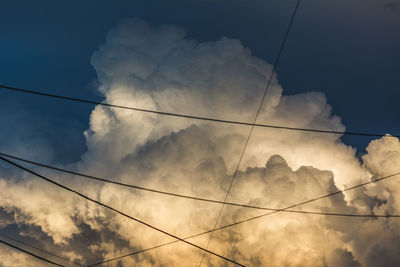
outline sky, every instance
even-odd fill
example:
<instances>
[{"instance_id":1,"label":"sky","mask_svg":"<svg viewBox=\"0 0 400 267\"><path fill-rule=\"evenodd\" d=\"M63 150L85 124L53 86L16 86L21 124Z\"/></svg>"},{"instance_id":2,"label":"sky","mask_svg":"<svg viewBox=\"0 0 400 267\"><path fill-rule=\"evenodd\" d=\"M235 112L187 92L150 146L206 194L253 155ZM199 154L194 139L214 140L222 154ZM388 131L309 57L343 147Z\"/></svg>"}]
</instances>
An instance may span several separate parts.
<instances>
[{"instance_id":1,"label":"sky","mask_svg":"<svg viewBox=\"0 0 400 267\"><path fill-rule=\"evenodd\" d=\"M297 1L243 1L173 0L169 1L38 1L4 1L0 21L0 84L142 108L245 121L252 121L295 5ZM66 102L1 90L0 95L0 151L29 159L123 182L177 193L223 200L246 140L249 128L157 116L91 105ZM308 0L301 3L259 118L261 122L302 127L399 135L397 102L400 82L400 1L324 1ZM398 138L377 138L320 134L255 128L227 200L266 207L280 208L399 171L396 167L400 161L400 144ZM0 232L37 245L83 265L107 259L172 240L53 187L5 164L0 164ZM388 266L399 266L398 219L361 219L291 214L281 214L214 234L209 249L250 266L374 266L383 262ZM214 225L220 206L145 193L82 179L36 167L37 171L77 189L94 198L158 226L181 237L205 231ZM306 206L304 210L350 213L398 214L400 185L395 179ZM110 263L110 266L198 266L202 255L197 249L178 243L168 247ZM9 248L0 247L0 266L43 266L39 262ZM261 212L225 206L219 226L257 215ZM207 255L202 264L206 266L229 266L220 259ZM191 240L206 247L207 235Z\"/></svg>"}]
</instances>

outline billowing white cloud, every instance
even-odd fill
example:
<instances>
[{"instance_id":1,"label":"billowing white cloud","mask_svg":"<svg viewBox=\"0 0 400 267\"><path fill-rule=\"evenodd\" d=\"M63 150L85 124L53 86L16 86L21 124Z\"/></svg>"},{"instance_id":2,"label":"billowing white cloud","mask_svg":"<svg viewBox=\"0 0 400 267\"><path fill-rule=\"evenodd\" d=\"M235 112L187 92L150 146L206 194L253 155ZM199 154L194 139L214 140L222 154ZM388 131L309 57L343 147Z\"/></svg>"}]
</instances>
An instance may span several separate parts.
<instances>
[{"instance_id":1,"label":"billowing white cloud","mask_svg":"<svg viewBox=\"0 0 400 267\"><path fill-rule=\"evenodd\" d=\"M125 20L110 32L105 42L92 57L92 63L97 71L100 87L107 103L217 118L245 121L253 121L272 67L264 61L256 57L237 40L224 37L217 41L201 43L186 38L183 28L172 26L152 27L142 20ZM81 161L68 167L85 173L118 179L124 182L177 193L222 200L225 195L249 131L248 127L160 116L101 106L96 106L91 115L89 127L85 134L88 149ZM281 208L398 171L400 160L400 141L395 138L382 138L371 142L361 162L355 155L355 150L341 142L338 135L259 128L255 128L228 200L230 201L274 208ZM211 250L250 266L375 266L380 262L385 262L387 266L397 266L400 257L396 253L400 232L397 220L338 217L287 213L281 212L216 232L210 246ZM16 223L23 237L47 237L46 245L72 260L87 264L171 241L169 237L113 213L27 175L2 172L0 186L8 190L0 190L1 227ZM174 234L184 237L212 229L221 205L193 201L122 188L114 185L84 181L80 178L58 174L38 168L37 170L103 202ZM275 76L258 119L262 123L341 131L345 129L338 117L333 115L324 95L316 92L285 96ZM357 213L398 214L400 182L394 178L386 181L298 207L303 210ZM171 245L124 259L119 262L125 266L198 266L202 252L185 244L176 243ZM235 207L225 207L220 226L258 215L264 212ZM226 262L213 256L207 256L204 263L210 266L227 266ZM190 240L205 247L209 236L205 235ZM116 261L110 266L118 266Z\"/></svg>"},{"instance_id":2,"label":"billowing white cloud","mask_svg":"<svg viewBox=\"0 0 400 267\"><path fill-rule=\"evenodd\" d=\"M52 264L46 263L30 256L22 252L16 251L15 249L7 247L3 247L3 244L0 250L0 266L3 267L7 266L22 267L49 266Z\"/></svg>"}]
</instances>

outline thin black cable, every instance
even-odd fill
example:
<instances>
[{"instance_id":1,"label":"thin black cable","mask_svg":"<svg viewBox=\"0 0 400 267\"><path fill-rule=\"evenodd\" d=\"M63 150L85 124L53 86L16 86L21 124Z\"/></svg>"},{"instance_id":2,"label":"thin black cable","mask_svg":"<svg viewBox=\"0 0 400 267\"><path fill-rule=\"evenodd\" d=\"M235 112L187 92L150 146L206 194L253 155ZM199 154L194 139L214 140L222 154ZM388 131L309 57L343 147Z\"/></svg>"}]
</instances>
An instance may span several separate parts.
<instances>
[{"instance_id":1,"label":"thin black cable","mask_svg":"<svg viewBox=\"0 0 400 267\"><path fill-rule=\"evenodd\" d=\"M55 257L59 259L63 260L72 264L74 264L80 266L84 266L77 263L75 263L66 258L60 256L53 253L37 247L31 245L20 240L18 240L9 236L5 235L1 233L0 232L0 236L21 244L34 249L42 252Z\"/></svg>"},{"instance_id":2,"label":"thin black cable","mask_svg":"<svg viewBox=\"0 0 400 267\"><path fill-rule=\"evenodd\" d=\"M37 165L43 167L76 175L81 176L88 177L105 182L109 182L131 187L138 189L146 190L159 193L165 193L170 195L184 197L192 199L205 201L236 206L266 210L277 211L282 211L292 213L313 214L317 215L334 216L354 217L381 218L399 218L400 215L385 215L363 214L349 214L337 213L315 212L309 211L291 210L287 210L267 208L233 203L224 203L220 201L198 198L189 196L179 195L172 193L155 190L133 186L111 181L96 177L90 176L83 174L59 168L54 167L40 163L35 162L24 159L7 154L0 152L0 156L1 155L22 161L28 163ZM129 256L153 249L173 243L180 242L178 241L173 241L148 249L128 254L129 255L120 256L121 258ZM209 231L193 236L185 238L186 239L192 238L196 236L202 235L211 232ZM115 260L120 258L115 258L110 260ZM57 255L51 254L52 255L57 257ZM34 247L32 248L39 249ZM29 246L31 245L25 244ZM67 259L61 258L65 260Z\"/></svg>"},{"instance_id":3,"label":"thin black cable","mask_svg":"<svg viewBox=\"0 0 400 267\"><path fill-rule=\"evenodd\" d=\"M385 134L375 133L358 132L348 131L339 131L329 130L315 129L296 127L284 126L268 124L262 124L228 120L213 118L197 116L176 113L168 112L125 106L106 103L93 100L72 97L59 95L36 91L18 88L4 85L0 85L0 88L18 92L48 97L70 101L83 103L95 105L100 105L110 107L130 110L161 115L177 117L214 122L258 127L298 131L313 132L330 134L347 135L359 136L378 137L395 137L400 138L400 135L389 136Z\"/></svg>"},{"instance_id":4,"label":"thin black cable","mask_svg":"<svg viewBox=\"0 0 400 267\"><path fill-rule=\"evenodd\" d=\"M288 37L290 30L292 26L300 4L301 0L297 0L295 7L291 16L290 21L281 44L279 51L274 63L267 83L264 91L259 105L251 127L250 129L238 162L225 197L224 200L225 203L230 193L232 187L235 180L240 166L244 155L250 139L256 124L258 117L263 106L264 101L269 91L272 81L274 75L278 65ZM223 203L218 215L214 225L214 229L216 228L222 215L224 207ZM211 234L206 247L208 249L209 246L213 237L214 232L211 232ZM205 256L203 252L199 267L201 266Z\"/></svg>"},{"instance_id":5,"label":"thin black cable","mask_svg":"<svg viewBox=\"0 0 400 267\"><path fill-rule=\"evenodd\" d=\"M135 189L145 191L177 197L187 199L212 203L221 204L232 206L262 210L277 211L292 213L314 214L318 215L339 216L368 217L400 217L400 215L384 215L364 214L366 215L358 214L354 215L350 214L336 213L325 213L309 211L290 210L286 210L282 211L281 209L271 208L244 204L229 202L225 202L217 200L186 195L180 194L164 191L128 184L123 183L102 178L85 174L48 165L25 159L8 154L0 152L0 155L20 161L38 166L53 170L70 174L86 178L116 185Z\"/></svg>"},{"instance_id":6,"label":"thin black cable","mask_svg":"<svg viewBox=\"0 0 400 267\"><path fill-rule=\"evenodd\" d=\"M257 219L279 212L287 211L288 209L309 203L326 198L330 197L343 192L348 191L365 186L369 184L376 183L395 176L400 174L400 172L392 174L383 177L377 178L368 182L363 183L350 187L346 189L340 190L318 197L296 204L290 206L282 209L278 209L275 211L268 213L266 213L240 221L230 224L222 226L218 228L193 235L184 238L185 240L207 234L211 233L212 231L216 231L224 229ZM93 264L88 266L93 266L98 265L109 262L126 257L127 257L158 248L169 245L180 241L178 240L169 242L139 251L134 252ZM324 215L331 216L356 217L386 218L392 218L392 216L399 217L399 215L378 215L374 216L357 214L339 214L331 213L315 212L314 214ZM298 212L301 213L307 213L305 212Z\"/></svg>"},{"instance_id":7,"label":"thin black cable","mask_svg":"<svg viewBox=\"0 0 400 267\"><path fill-rule=\"evenodd\" d=\"M28 254L32 256L48 263L52 264L56 266L65 267L65 265L62 265L52 261L40 256L28 251L16 246L9 243L5 241L0 239L0 243L2 243L13 248L22 252L26 254Z\"/></svg>"},{"instance_id":8,"label":"thin black cable","mask_svg":"<svg viewBox=\"0 0 400 267\"><path fill-rule=\"evenodd\" d=\"M400 175L400 172L393 174L379 178L375 179L371 181L356 185L357 186L350 187L346 189L336 191L332 193L325 195L312 199L292 205L284 208L280 209L267 213L240 221L227 225L218 228L215 230L219 230L234 226L240 224L254 220L260 218L276 213L280 212L296 207L313 202L319 200L326 198L351 190L362 187L366 185L374 183L393 177L397 175Z\"/></svg>"},{"instance_id":9,"label":"thin black cable","mask_svg":"<svg viewBox=\"0 0 400 267\"><path fill-rule=\"evenodd\" d=\"M187 241L177 236L167 232L150 224L129 215L112 207L105 204L101 202L91 198L75 190L54 181L29 169L22 166L16 163L5 158L0 156L0 160L2 160L27 172L32 174L48 182L75 194L85 199L98 205L113 211L125 217L137 222L157 231L176 239L181 241L187 244L225 260L240 266L245 266L231 259L225 257L209 250L197 245Z\"/></svg>"}]
</instances>

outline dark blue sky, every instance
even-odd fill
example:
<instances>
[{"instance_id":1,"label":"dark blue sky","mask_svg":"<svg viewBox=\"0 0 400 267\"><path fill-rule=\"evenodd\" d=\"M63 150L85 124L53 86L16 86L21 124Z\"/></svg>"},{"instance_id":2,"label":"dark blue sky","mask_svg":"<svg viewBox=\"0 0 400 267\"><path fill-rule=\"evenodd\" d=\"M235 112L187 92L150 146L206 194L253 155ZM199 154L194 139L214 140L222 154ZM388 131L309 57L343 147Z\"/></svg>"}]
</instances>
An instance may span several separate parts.
<instances>
[{"instance_id":1,"label":"dark blue sky","mask_svg":"<svg viewBox=\"0 0 400 267\"><path fill-rule=\"evenodd\" d=\"M240 39L255 55L272 63L277 55L278 49L295 4L295 0L249 1L240 0L146 1L22 1L2 1L0 23L0 83L18 87L92 99L101 99L95 88L96 75L90 63L90 57L103 41L108 31L122 19L130 17L139 17L154 25L163 24L178 24L186 29L189 37L202 41L216 40L223 36ZM340 116L349 131L361 131L400 134L399 113L397 104L400 94L400 0L339 0L335 1L303 0L277 70L285 95L308 91L324 91L333 109L333 113ZM9 153L13 143L33 150L35 143L53 148L55 154L43 156L51 161L68 162L76 161L85 150L83 132L87 127L92 106L56 101L44 98L0 91L0 121L2 125L0 133L0 148ZM344 141L362 150L371 139L363 137L344 137Z\"/></svg>"}]
</instances>

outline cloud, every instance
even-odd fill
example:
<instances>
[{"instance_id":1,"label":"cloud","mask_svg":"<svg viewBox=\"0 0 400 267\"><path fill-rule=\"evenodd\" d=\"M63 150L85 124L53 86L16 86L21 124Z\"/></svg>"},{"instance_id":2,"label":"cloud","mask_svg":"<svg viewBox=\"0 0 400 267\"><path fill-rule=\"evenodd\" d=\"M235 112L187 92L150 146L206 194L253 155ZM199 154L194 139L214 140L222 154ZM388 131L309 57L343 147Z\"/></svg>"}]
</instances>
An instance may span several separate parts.
<instances>
[{"instance_id":1,"label":"cloud","mask_svg":"<svg viewBox=\"0 0 400 267\"><path fill-rule=\"evenodd\" d=\"M94 53L91 61L98 74L99 88L107 103L234 120L253 121L267 78L272 70L271 65L256 57L237 40L223 37L218 41L202 42L185 38L185 31L180 27L168 25L154 27L141 20L124 20L109 33L104 44ZM87 151L80 161L67 167L75 170L146 187L206 198L224 199L248 133L248 127L212 123L153 115L101 106L96 106L90 116L90 123L85 133ZM342 143L337 135L255 128L229 197L229 201L274 208L281 208L329 193L397 171L400 159L400 141L395 138L381 138L370 143L361 162L357 158L355 149ZM211 250L250 266L371 266L383 260L390 266L396 266L399 258L397 253L399 229L397 220L338 217L281 213L275 214L216 232L210 246ZM0 176L0 192L0 226L13 225L18 228L20 237L41 240L40 244L84 265L172 240L168 237L40 181L29 175L2 169ZM214 224L221 206L122 188L115 185L84 181L80 178L36 168L40 172L135 217L182 237L209 230ZM322 93L314 92L285 96L275 75L260 115L258 122L341 131L345 129L339 117L333 115L326 98ZM397 214L399 209L398 191L400 186L394 179L304 205L298 209L350 213ZM181 243L178 243L115 262L115 266L197 265L201 258L201 251ZM224 207L220 226L261 214L263 212L235 207ZM226 266L225 262L213 256L206 256L208 266ZM209 236L205 235L190 240L202 246L206 245ZM8 252L0 248L0 253Z\"/></svg>"},{"instance_id":2,"label":"cloud","mask_svg":"<svg viewBox=\"0 0 400 267\"><path fill-rule=\"evenodd\" d=\"M0 255L1 260L0 265L2 267L10 266L21 267L31 267L40 266L43 262L39 260L21 252L15 250L15 249L4 246L6 245L1 244ZM46 266L48 265L45 262Z\"/></svg>"}]
</instances>

